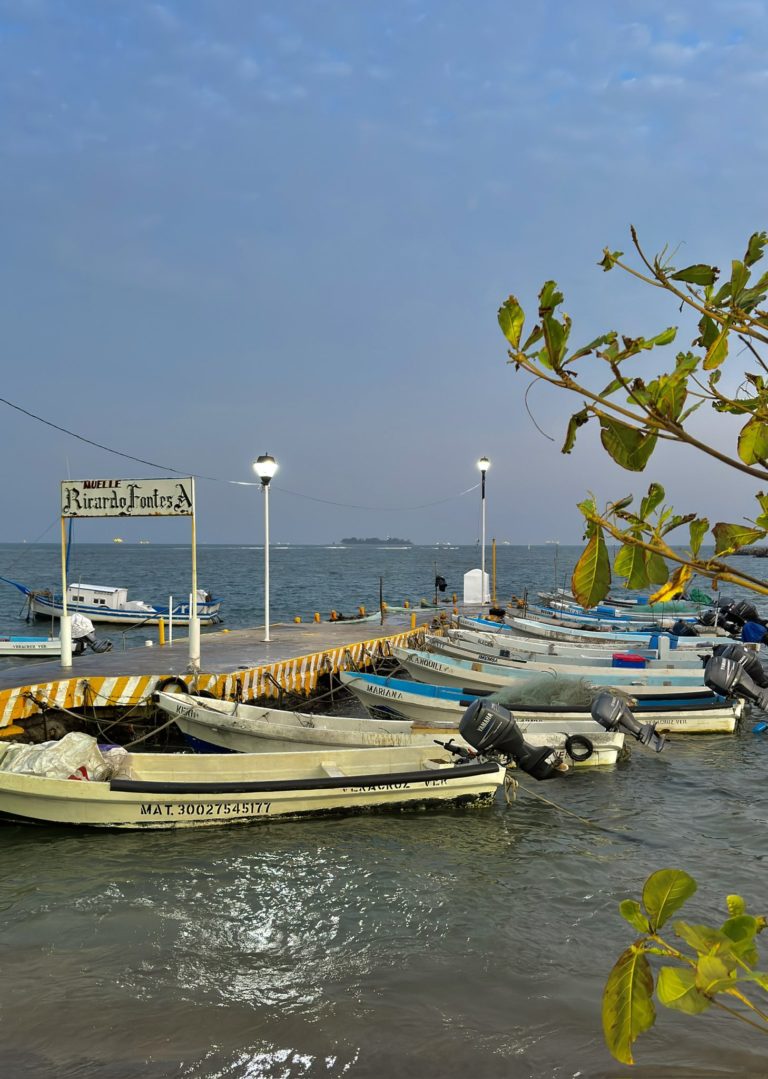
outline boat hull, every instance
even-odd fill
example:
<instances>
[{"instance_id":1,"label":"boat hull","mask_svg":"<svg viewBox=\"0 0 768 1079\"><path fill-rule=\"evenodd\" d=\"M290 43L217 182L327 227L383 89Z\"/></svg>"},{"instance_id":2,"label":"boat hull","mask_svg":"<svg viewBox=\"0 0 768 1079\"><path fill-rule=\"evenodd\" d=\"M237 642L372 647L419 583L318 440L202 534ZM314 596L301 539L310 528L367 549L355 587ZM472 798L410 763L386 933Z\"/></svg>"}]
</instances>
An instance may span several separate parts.
<instances>
[{"instance_id":1,"label":"boat hull","mask_svg":"<svg viewBox=\"0 0 768 1079\"><path fill-rule=\"evenodd\" d=\"M67 602L67 614L81 613L94 623L130 626L158 625L161 621L168 622L168 607L158 605L150 611L124 610L103 607L85 603ZM35 618L60 618L64 610L60 600L37 594L30 601L30 608ZM219 614L221 603L217 601L210 604L202 603L198 604L198 615L201 625L212 625L221 621ZM173 611L173 624L178 625L189 625L189 605L185 604Z\"/></svg>"},{"instance_id":2,"label":"boat hull","mask_svg":"<svg viewBox=\"0 0 768 1079\"><path fill-rule=\"evenodd\" d=\"M302 714L183 695L159 693L154 697L161 709L174 718L178 727L196 749L211 752L275 752L343 746L435 746L435 739L453 738L457 744L467 746L456 729L449 731L443 726L419 727L412 723L368 718L361 719ZM615 764L624 747L624 734L604 731L592 720L578 721L565 731L555 722L539 721L535 732L525 734L532 745L550 745L562 754L564 762L570 766L587 767ZM589 737L594 752L585 760L574 760L568 752L569 735L581 734Z\"/></svg>"},{"instance_id":3,"label":"boat hull","mask_svg":"<svg viewBox=\"0 0 768 1079\"><path fill-rule=\"evenodd\" d=\"M59 656L61 652L61 642L59 638L26 637L22 636L12 636L10 637L0 637L0 656Z\"/></svg>"},{"instance_id":4,"label":"boat hull","mask_svg":"<svg viewBox=\"0 0 768 1079\"><path fill-rule=\"evenodd\" d=\"M154 830L253 823L331 813L393 810L446 804L477 805L491 802L506 773L502 766L489 763L454 764L444 752L435 747L421 749L359 750L336 751L331 762L327 753L177 755L163 754L132 754L134 778L97 782L50 779L39 776L0 773L0 816L17 821L85 827Z\"/></svg>"},{"instance_id":5,"label":"boat hull","mask_svg":"<svg viewBox=\"0 0 768 1079\"><path fill-rule=\"evenodd\" d=\"M425 727L440 722L450 726L457 725L466 709L479 694L460 690L346 672L340 675L342 681L358 698L370 714L378 718L408 719ZM659 707L639 705L632 712L640 722L656 724L658 732L673 732L691 734L732 733L745 707L742 701L716 702ZM534 728L537 721L543 719L557 720L565 726L575 720L590 719L589 707L556 709L549 706L535 707L528 705L524 708L515 708L513 714L524 733Z\"/></svg>"}]
</instances>

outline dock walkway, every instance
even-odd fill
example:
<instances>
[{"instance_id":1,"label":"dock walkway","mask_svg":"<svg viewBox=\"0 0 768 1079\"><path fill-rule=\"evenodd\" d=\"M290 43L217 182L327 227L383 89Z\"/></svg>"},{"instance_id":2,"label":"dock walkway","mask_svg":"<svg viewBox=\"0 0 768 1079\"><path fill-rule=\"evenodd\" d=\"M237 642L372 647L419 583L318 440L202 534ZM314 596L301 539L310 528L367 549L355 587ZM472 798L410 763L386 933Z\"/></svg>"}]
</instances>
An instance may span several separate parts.
<instances>
[{"instance_id":1,"label":"dock walkway","mask_svg":"<svg viewBox=\"0 0 768 1079\"><path fill-rule=\"evenodd\" d=\"M215 631L201 634L201 668L196 687L222 697L274 697L284 690L310 695L321 675L351 666L367 667L390 653L391 646L417 643L431 619L433 612L415 610L418 626L413 630L409 614L386 614L385 623L349 621L271 625L269 642L263 641L264 628ZM59 661L29 662L0 671L0 737L11 737L22 732L16 721L56 708L78 709L137 705L148 699L159 681L173 676L190 682L187 638L170 645L133 648L101 654L88 653L74 658L72 669L64 669Z\"/></svg>"}]
</instances>

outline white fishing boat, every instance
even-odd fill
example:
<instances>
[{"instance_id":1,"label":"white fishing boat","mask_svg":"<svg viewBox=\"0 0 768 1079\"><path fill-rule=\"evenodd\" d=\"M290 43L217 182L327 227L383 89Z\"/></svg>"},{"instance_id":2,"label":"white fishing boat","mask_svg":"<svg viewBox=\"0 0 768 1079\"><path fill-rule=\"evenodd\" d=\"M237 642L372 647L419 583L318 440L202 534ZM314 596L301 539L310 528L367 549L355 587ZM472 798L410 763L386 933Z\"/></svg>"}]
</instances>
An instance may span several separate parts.
<instances>
[{"instance_id":1,"label":"white fishing boat","mask_svg":"<svg viewBox=\"0 0 768 1079\"><path fill-rule=\"evenodd\" d=\"M499 631L527 637L532 636L552 640L576 643L603 642L623 649L640 644L650 648L658 647L659 640L665 635L664 631L623 631L603 629L582 630L561 625L546 623L532 619L513 616L508 618L503 625L497 623ZM725 635L708 633L695 636L675 636L676 648L684 650L700 648L702 643L710 646L723 641ZM468 619L460 618L458 623L466 628L483 629L493 631L493 623L485 619Z\"/></svg>"},{"instance_id":2,"label":"white fishing boat","mask_svg":"<svg viewBox=\"0 0 768 1079\"><path fill-rule=\"evenodd\" d=\"M699 670L684 669L671 675L663 672L615 668L598 668L590 667L565 669L542 665L505 666L436 655L415 650L392 647L392 655L415 680L432 684L491 691L507 688L511 685L522 686L534 679L545 677L566 682L581 678L592 685L620 688L635 697L706 699L713 695L705 685L703 668Z\"/></svg>"},{"instance_id":3,"label":"white fishing boat","mask_svg":"<svg viewBox=\"0 0 768 1079\"><path fill-rule=\"evenodd\" d=\"M515 638L514 643L498 634L448 629L443 636L425 635L425 650L464 659L478 659L483 662L540 663L560 664L581 667L587 666L636 668L650 670L665 668L682 669L703 669L703 663L711 653L711 648L703 644L701 652L669 652L660 659L658 650L634 649L624 652L614 648L584 648L556 642L544 642L531 639Z\"/></svg>"},{"instance_id":4,"label":"white fishing boat","mask_svg":"<svg viewBox=\"0 0 768 1079\"><path fill-rule=\"evenodd\" d=\"M433 807L450 802L466 804L491 802L506 773L502 764L480 760L458 763L451 753L435 745L428 747L307 751L294 753L214 754L122 753L117 772L102 780L56 778L0 770L0 816L8 820L93 827L152 830L239 824L336 812Z\"/></svg>"},{"instance_id":5,"label":"white fishing boat","mask_svg":"<svg viewBox=\"0 0 768 1079\"><path fill-rule=\"evenodd\" d=\"M161 620L167 622L169 618L169 604L149 604L141 600L129 600L126 588L77 583L67 587L67 609L69 614L82 613L95 623L122 625L127 627L157 625ZM63 612L62 596L48 591L36 591L10 581L28 596L31 613L36 617L59 618ZM202 625L210 625L220 622L221 599L213 597L203 589L199 589L197 597L197 613ZM172 618L176 625L188 625L190 614L189 601L173 603Z\"/></svg>"},{"instance_id":6,"label":"white fishing boat","mask_svg":"<svg viewBox=\"0 0 768 1079\"><path fill-rule=\"evenodd\" d=\"M703 655L708 655L712 650L712 642L703 641L696 649L677 648L677 637L660 636L657 648L648 648L641 642L633 642L629 645L618 646L611 641L588 641L583 643L549 640L542 637L524 637L516 633L499 632L499 625L495 629L481 628L476 622L474 629L446 627L443 639L461 644L480 646L485 651L507 658L537 659L543 656L564 657L571 663L577 659L611 660L616 654L623 655L628 651L647 660L654 660L661 665L698 666ZM468 619L458 619L463 626L470 624Z\"/></svg>"},{"instance_id":7,"label":"white fishing boat","mask_svg":"<svg viewBox=\"0 0 768 1079\"><path fill-rule=\"evenodd\" d=\"M439 723L431 727L421 727L409 721L380 720L370 717L343 717L294 712L176 693L157 692L152 698L164 712L174 718L176 724L197 751L268 752L341 747L434 746L436 739L452 738L457 744L470 748L458 734L458 723L450 725ZM583 718L564 725L556 720L538 720L535 725L522 723L518 727L532 746L551 745L568 766L614 765L624 745L624 734L604 730L594 720Z\"/></svg>"},{"instance_id":8,"label":"white fishing boat","mask_svg":"<svg viewBox=\"0 0 768 1079\"><path fill-rule=\"evenodd\" d=\"M19 657L30 656L39 658L49 656L59 656L61 652L61 639L57 637L23 636L9 636L1 635L0 640L0 656L10 656Z\"/></svg>"},{"instance_id":9,"label":"white fishing boat","mask_svg":"<svg viewBox=\"0 0 768 1079\"><path fill-rule=\"evenodd\" d=\"M447 686L439 686L389 677L342 671L340 678L372 715L378 718L409 719L420 725L431 726L438 720L454 724L458 722L473 699L490 695ZM672 704L651 699L642 701L632 708L634 714L642 723L654 723L660 733L732 733L744 710L744 701L712 697L711 699ZM523 706L515 705L514 716L519 724L533 723L538 719L556 719L564 724L591 715L589 705L554 707L548 704L532 705L527 703Z\"/></svg>"}]
</instances>

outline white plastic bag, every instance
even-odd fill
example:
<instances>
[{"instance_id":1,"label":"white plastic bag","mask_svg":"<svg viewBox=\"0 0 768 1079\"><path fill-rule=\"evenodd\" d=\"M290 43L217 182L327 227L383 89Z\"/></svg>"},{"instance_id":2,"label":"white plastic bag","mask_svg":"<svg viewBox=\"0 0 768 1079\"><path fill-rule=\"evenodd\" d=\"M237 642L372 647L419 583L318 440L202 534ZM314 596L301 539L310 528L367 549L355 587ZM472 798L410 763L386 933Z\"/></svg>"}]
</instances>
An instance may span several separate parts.
<instances>
[{"instance_id":1,"label":"white plastic bag","mask_svg":"<svg viewBox=\"0 0 768 1079\"><path fill-rule=\"evenodd\" d=\"M70 732L58 741L49 741L36 746L29 746L16 743L10 745L7 752L0 761L0 771L41 776L48 778L101 781L111 772L93 737L81 732Z\"/></svg>"}]
</instances>

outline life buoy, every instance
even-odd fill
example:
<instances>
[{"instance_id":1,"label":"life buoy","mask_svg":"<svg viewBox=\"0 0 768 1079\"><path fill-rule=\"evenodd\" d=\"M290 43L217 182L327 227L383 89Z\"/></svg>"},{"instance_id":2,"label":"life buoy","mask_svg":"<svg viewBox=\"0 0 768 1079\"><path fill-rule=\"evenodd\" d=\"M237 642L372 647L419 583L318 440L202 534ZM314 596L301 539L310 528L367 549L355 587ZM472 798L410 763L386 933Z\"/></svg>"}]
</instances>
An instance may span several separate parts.
<instances>
[{"instance_id":1,"label":"life buoy","mask_svg":"<svg viewBox=\"0 0 768 1079\"><path fill-rule=\"evenodd\" d=\"M594 754L594 746L591 740L586 736L577 734L566 737L565 744L566 751L574 762L582 762L587 760Z\"/></svg>"},{"instance_id":2,"label":"life buoy","mask_svg":"<svg viewBox=\"0 0 768 1079\"><path fill-rule=\"evenodd\" d=\"M202 698L209 699L218 699L214 693L204 689L198 691L195 695Z\"/></svg>"},{"instance_id":3,"label":"life buoy","mask_svg":"<svg viewBox=\"0 0 768 1079\"><path fill-rule=\"evenodd\" d=\"M179 676L170 676L159 680L155 687L155 692L175 692L189 694L189 687L185 681Z\"/></svg>"}]
</instances>

